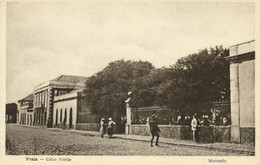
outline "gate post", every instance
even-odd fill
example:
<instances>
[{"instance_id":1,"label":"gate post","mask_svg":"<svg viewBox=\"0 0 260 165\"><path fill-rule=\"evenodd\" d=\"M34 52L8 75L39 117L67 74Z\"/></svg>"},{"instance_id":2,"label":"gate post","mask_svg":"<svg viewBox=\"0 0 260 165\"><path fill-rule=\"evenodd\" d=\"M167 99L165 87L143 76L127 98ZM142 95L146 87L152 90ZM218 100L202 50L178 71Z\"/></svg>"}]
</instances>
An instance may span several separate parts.
<instances>
[{"instance_id":1,"label":"gate post","mask_svg":"<svg viewBox=\"0 0 260 165\"><path fill-rule=\"evenodd\" d=\"M254 40L235 45L230 47L229 50L230 53L228 59L230 63L230 83L231 113L231 142L243 143L248 142L255 142L254 137L255 139L255 41Z\"/></svg>"},{"instance_id":2,"label":"gate post","mask_svg":"<svg viewBox=\"0 0 260 165\"><path fill-rule=\"evenodd\" d=\"M240 143L240 114L239 95L239 77L238 72L239 68L238 64L232 64L231 62L230 67L230 81L231 95L230 93L231 99L231 137L231 142L236 142Z\"/></svg>"},{"instance_id":3,"label":"gate post","mask_svg":"<svg viewBox=\"0 0 260 165\"><path fill-rule=\"evenodd\" d=\"M131 134L131 125L132 113L132 109L130 105L130 103L131 97L130 97L125 101L126 105L126 118L125 133L127 134ZM128 92L129 97L131 94L131 92Z\"/></svg>"}]
</instances>

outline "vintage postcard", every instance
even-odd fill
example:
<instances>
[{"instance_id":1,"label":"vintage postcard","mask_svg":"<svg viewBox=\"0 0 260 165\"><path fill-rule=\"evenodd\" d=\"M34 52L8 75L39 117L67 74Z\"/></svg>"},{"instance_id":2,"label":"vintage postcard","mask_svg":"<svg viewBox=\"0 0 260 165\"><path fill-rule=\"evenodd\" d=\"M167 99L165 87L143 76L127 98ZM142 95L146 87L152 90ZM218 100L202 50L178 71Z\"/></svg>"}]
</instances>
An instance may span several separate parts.
<instances>
[{"instance_id":1,"label":"vintage postcard","mask_svg":"<svg viewBox=\"0 0 260 165\"><path fill-rule=\"evenodd\" d=\"M1 70L1 165L18 163L28 164L162 164L256 164L259 160L257 153L258 100L257 70L258 64L256 55L258 42L259 30L257 1L160 1L128 1L104 0L100 1L88 0L71 1L67 0L22 0L6 0L0 2Z\"/></svg>"}]
</instances>

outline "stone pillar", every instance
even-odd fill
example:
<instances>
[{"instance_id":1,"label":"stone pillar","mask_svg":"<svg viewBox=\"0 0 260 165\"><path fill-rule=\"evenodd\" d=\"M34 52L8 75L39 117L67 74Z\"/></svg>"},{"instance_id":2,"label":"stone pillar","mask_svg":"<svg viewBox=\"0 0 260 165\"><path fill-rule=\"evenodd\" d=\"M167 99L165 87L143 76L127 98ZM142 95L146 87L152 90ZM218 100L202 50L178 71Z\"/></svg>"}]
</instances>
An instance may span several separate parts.
<instances>
[{"instance_id":1,"label":"stone pillar","mask_svg":"<svg viewBox=\"0 0 260 165\"><path fill-rule=\"evenodd\" d=\"M247 42L235 45L229 48L229 57L226 58L230 61L230 72L231 106L231 142L243 143L243 141L254 141L254 131L250 132L245 136L245 132L247 132L254 129L254 118L255 106L254 108L255 103L254 99L255 87L254 88L255 82L254 75L255 45L255 41L253 40Z\"/></svg>"},{"instance_id":2,"label":"stone pillar","mask_svg":"<svg viewBox=\"0 0 260 165\"><path fill-rule=\"evenodd\" d=\"M17 113L17 124L20 124L20 109Z\"/></svg>"},{"instance_id":3,"label":"stone pillar","mask_svg":"<svg viewBox=\"0 0 260 165\"><path fill-rule=\"evenodd\" d=\"M132 98L128 98L125 102L126 102L126 118L125 133L127 134L131 134L131 124L132 120L131 122L132 116L132 109L129 104L129 103L131 99Z\"/></svg>"},{"instance_id":4,"label":"stone pillar","mask_svg":"<svg viewBox=\"0 0 260 165\"><path fill-rule=\"evenodd\" d=\"M230 79L231 97L231 142L240 142L240 116L239 97L239 64L237 63L231 63L230 66Z\"/></svg>"},{"instance_id":5,"label":"stone pillar","mask_svg":"<svg viewBox=\"0 0 260 165\"><path fill-rule=\"evenodd\" d=\"M17 124L19 124L19 112L17 112L16 116L17 114L16 123Z\"/></svg>"}]
</instances>

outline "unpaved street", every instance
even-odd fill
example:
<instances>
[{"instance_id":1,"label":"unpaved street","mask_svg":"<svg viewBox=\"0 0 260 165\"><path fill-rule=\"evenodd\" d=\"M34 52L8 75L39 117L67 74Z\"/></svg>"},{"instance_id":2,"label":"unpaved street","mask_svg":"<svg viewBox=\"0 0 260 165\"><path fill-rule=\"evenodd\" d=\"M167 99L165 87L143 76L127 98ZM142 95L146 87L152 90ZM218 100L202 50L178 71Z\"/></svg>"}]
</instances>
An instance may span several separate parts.
<instances>
[{"instance_id":1,"label":"unpaved street","mask_svg":"<svg viewBox=\"0 0 260 165\"><path fill-rule=\"evenodd\" d=\"M91 136L78 133L69 132L61 130L59 131L45 128L33 127L26 127L12 124L14 125L7 124L6 129L6 154L15 155L140 155L160 155L183 156L190 156L194 155L205 156L218 156L237 155L241 154L235 153L217 151L195 148L185 147L172 145L162 144L158 147L150 147L150 143L138 141L114 138L109 140L107 137L103 139L99 137L95 136Z\"/></svg>"}]
</instances>

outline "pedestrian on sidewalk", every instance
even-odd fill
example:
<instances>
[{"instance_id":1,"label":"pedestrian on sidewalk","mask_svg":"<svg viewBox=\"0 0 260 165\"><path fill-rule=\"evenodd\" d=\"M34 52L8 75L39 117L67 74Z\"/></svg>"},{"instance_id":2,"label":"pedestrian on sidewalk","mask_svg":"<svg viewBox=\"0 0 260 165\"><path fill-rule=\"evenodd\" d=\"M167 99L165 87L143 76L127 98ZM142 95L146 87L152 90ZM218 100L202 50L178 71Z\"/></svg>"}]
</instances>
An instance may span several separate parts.
<instances>
[{"instance_id":1,"label":"pedestrian on sidewalk","mask_svg":"<svg viewBox=\"0 0 260 165\"><path fill-rule=\"evenodd\" d=\"M113 121L112 120L111 116L109 119L108 126L108 132L109 138L112 138L114 125L117 124Z\"/></svg>"},{"instance_id":2,"label":"pedestrian on sidewalk","mask_svg":"<svg viewBox=\"0 0 260 165\"><path fill-rule=\"evenodd\" d=\"M156 144L154 145L159 146L158 144L159 138L159 134L160 130L158 126L157 120L157 116L155 114L151 116L150 121L150 131L152 136L151 143L151 147L153 147L153 144L154 136L158 137L156 139Z\"/></svg>"},{"instance_id":3,"label":"pedestrian on sidewalk","mask_svg":"<svg viewBox=\"0 0 260 165\"><path fill-rule=\"evenodd\" d=\"M102 118L100 124L100 130L101 138L103 138L106 131L105 127L106 125L105 124L105 120L106 119Z\"/></svg>"},{"instance_id":4,"label":"pedestrian on sidewalk","mask_svg":"<svg viewBox=\"0 0 260 165\"><path fill-rule=\"evenodd\" d=\"M150 118L148 116L146 120L146 125L150 125Z\"/></svg>"},{"instance_id":5,"label":"pedestrian on sidewalk","mask_svg":"<svg viewBox=\"0 0 260 165\"><path fill-rule=\"evenodd\" d=\"M191 129L193 132L193 140L195 143L197 139L196 135L198 134L196 132L198 123L196 113L195 115L194 113L193 118L191 122Z\"/></svg>"}]
</instances>

